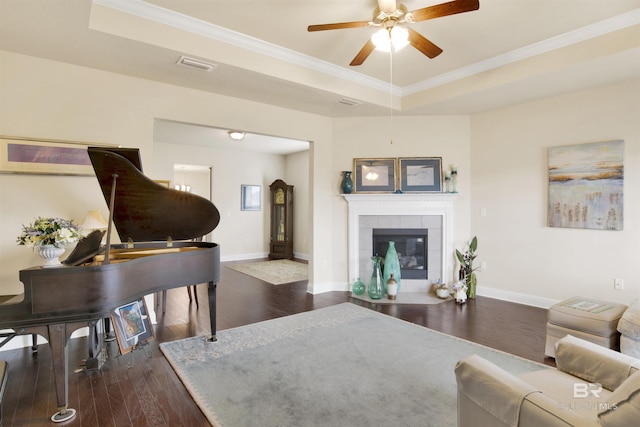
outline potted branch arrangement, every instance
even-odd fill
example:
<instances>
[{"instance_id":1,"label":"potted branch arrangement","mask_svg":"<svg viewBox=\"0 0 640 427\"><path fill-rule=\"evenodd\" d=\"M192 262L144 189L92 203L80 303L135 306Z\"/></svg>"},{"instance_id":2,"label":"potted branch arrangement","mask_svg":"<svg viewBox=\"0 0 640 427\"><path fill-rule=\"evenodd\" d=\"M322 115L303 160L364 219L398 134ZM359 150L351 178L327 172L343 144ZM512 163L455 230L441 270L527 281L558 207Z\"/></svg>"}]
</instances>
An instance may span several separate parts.
<instances>
[{"instance_id":1,"label":"potted branch arrangement","mask_svg":"<svg viewBox=\"0 0 640 427\"><path fill-rule=\"evenodd\" d=\"M477 279L475 271L479 269L473 267L473 260L477 257L476 252L478 242L475 235L467 245L466 249L463 253L456 249L456 254L457 258L460 263L459 280L464 281L467 288L466 290L468 298L475 298L476 294Z\"/></svg>"}]
</instances>

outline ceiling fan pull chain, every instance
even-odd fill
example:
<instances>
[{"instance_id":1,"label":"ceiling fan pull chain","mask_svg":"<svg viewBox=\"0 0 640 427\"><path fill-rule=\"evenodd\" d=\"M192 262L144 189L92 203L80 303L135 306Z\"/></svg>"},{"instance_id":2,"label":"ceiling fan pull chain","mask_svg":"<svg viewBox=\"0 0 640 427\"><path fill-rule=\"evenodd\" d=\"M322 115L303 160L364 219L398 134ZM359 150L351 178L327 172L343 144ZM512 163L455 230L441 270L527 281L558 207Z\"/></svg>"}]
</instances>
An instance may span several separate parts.
<instances>
[{"instance_id":1,"label":"ceiling fan pull chain","mask_svg":"<svg viewBox=\"0 0 640 427\"><path fill-rule=\"evenodd\" d=\"M390 84L389 97L390 119L390 144L393 145L393 133L394 125L393 127L394 122L393 107L393 54L392 50L389 54L390 72Z\"/></svg>"}]
</instances>

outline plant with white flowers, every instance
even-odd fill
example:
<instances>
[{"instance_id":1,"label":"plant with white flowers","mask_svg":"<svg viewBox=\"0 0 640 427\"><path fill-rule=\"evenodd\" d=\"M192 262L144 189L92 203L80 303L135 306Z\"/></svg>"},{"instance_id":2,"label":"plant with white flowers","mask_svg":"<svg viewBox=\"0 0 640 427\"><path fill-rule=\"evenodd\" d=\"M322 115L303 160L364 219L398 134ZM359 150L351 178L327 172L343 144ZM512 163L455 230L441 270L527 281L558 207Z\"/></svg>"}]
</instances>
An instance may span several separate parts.
<instances>
[{"instance_id":1,"label":"plant with white flowers","mask_svg":"<svg viewBox=\"0 0 640 427\"><path fill-rule=\"evenodd\" d=\"M34 248L46 245L52 245L59 248L63 248L67 245L78 241L79 237L78 228L72 221L60 218L46 218L38 217L33 223L26 226L22 225L22 233L18 236L17 241L19 245L25 245Z\"/></svg>"}]
</instances>

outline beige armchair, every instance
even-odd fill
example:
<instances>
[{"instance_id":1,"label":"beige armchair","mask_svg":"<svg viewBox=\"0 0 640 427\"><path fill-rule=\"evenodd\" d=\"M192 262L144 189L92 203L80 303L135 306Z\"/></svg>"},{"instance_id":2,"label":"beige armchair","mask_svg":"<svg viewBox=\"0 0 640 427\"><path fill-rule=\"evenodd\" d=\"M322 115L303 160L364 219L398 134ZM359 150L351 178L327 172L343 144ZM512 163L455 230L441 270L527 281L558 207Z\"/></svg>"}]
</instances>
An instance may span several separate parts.
<instances>
[{"instance_id":1,"label":"beige armchair","mask_svg":"<svg viewBox=\"0 0 640 427\"><path fill-rule=\"evenodd\" d=\"M458 388L458 426L488 427L509 426L531 427L550 426L609 426L624 427L640 425L640 360L569 335L556 343L556 369L543 367L539 370L515 376L477 355L473 355L458 362L455 371Z\"/></svg>"}]
</instances>

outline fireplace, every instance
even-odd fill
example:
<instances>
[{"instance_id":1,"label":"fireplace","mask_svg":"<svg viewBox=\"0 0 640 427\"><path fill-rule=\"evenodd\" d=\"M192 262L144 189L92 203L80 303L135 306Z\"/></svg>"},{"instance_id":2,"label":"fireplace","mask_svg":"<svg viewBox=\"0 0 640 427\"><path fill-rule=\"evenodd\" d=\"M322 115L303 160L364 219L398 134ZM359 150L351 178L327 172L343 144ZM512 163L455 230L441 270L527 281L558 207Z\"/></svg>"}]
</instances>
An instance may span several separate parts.
<instances>
[{"instance_id":1,"label":"fireplace","mask_svg":"<svg viewBox=\"0 0 640 427\"><path fill-rule=\"evenodd\" d=\"M356 194L342 195L348 204L348 276L347 291L356 278L360 278L363 282L368 283L372 271L373 237L373 229L418 229L427 230L425 242L426 259L423 279L405 278L403 270L401 292L421 292L428 291L431 285L440 279L447 283L452 282L454 275L455 259L453 243L454 230L453 225L453 203L459 194L451 193L407 193L403 194ZM386 250L377 249L378 255L384 257Z\"/></svg>"},{"instance_id":2,"label":"fireplace","mask_svg":"<svg viewBox=\"0 0 640 427\"><path fill-rule=\"evenodd\" d=\"M428 230L420 228L416 229L412 228L400 228L384 229L376 228L372 230L373 245L372 243L373 252L372 256L377 255L384 258L388 248L390 241L393 241L398 254L401 276L402 279L428 279Z\"/></svg>"}]
</instances>

